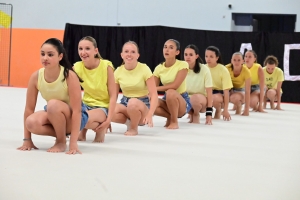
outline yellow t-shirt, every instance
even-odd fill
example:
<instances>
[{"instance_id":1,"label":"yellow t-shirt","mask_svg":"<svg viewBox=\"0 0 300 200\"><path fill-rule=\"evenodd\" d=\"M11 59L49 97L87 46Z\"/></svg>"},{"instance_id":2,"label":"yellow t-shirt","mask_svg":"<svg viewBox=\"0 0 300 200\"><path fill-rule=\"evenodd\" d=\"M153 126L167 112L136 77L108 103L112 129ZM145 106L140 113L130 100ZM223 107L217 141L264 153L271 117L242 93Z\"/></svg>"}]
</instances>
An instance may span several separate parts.
<instances>
[{"instance_id":1,"label":"yellow t-shirt","mask_svg":"<svg viewBox=\"0 0 300 200\"><path fill-rule=\"evenodd\" d=\"M223 90L230 89L233 87L230 75L227 69L224 65L220 64L218 64L218 65L212 68L210 67L208 67L211 73L213 84L213 89L216 90Z\"/></svg>"},{"instance_id":2,"label":"yellow t-shirt","mask_svg":"<svg viewBox=\"0 0 300 200\"><path fill-rule=\"evenodd\" d=\"M69 98L68 87L66 81L67 80L62 81L64 78L63 71L64 73L64 67L60 66L60 73L58 77L55 81L50 83L46 82L45 78L44 77L44 72L45 68L41 68L38 73L38 80L37 87L42 96L47 102L52 99L60 100L68 104L69 104Z\"/></svg>"},{"instance_id":3,"label":"yellow t-shirt","mask_svg":"<svg viewBox=\"0 0 300 200\"><path fill-rule=\"evenodd\" d=\"M277 84L278 82L282 82L284 81L284 77L283 72L280 68L276 67L275 68L272 74L269 74L267 71L266 67L263 67L263 70L265 79L265 83L268 89L277 89ZM282 88L281 91L282 93Z\"/></svg>"},{"instance_id":4,"label":"yellow t-shirt","mask_svg":"<svg viewBox=\"0 0 300 200\"><path fill-rule=\"evenodd\" d=\"M258 85L259 83L258 70L260 66L260 64L256 63L255 62L251 68L248 68L246 64L244 64L242 65L246 67L250 70L251 76L251 85Z\"/></svg>"},{"instance_id":5,"label":"yellow t-shirt","mask_svg":"<svg viewBox=\"0 0 300 200\"><path fill-rule=\"evenodd\" d=\"M116 83L119 84L124 96L129 97L140 97L148 95L149 92L147 86L146 82L151 76L152 78L152 73L149 67L145 64L138 62L137 66L132 70L128 70L122 65L116 69L115 73L114 74Z\"/></svg>"},{"instance_id":6,"label":"yellow t-shirt","mask_svg":"<svg viewBox=\"0 0 300 200\"><path fill-rule=\"evenodd\" d=\"M157 66L156 67L153 73L153 75L160 79L161 83L164 85L174 82L178 72L183 69L189 69L188 63L184 61L176 60L176 61L173 65L169 67L165 67L165 63L160 64ZM186 92L186 78L177 89L176 91L181 94L185 92Z\"/></svg>"},{"instance_id":7,"label":"yellow t-shirt","mask_svg":"<svg viewBox=\"0 0 300 200\"><path fill-rule=\"evenodd\" d=\"M201 69L199 73L195 73L194 71L189 69L189 71L186 78L187 91L189 95L196 94L201 94L205 96L207 96L206 89L207 88L213 87L211 74L209 68L205 65L199 63Z\"/></svg>"},{"instance_id":8,"label":"yellow t-shirt","mask_svg":"<svg viewBox=\"0 0 300 200\"><path fill-rule=\"evenodd\" d=\"M249 69L245 66L242 66L242 69L240 74L236 77L234 75L233 70L231 66L231 64L227 64L229 65L226 65L226 67L228 70L232 81L233 87L234 88L244 88L245 86L245 81L250 78L251 78L251 74Z\"/></svg>"},{"instance_id":9,"label":"yellow t-shirt","mask_svg":"<svg viewBox=\"0 0 300 200\"><path fill-rule=\"evenodd\" d=\"M107 74L107 68L110 67L114 70L113 66L111 62L107 60L100 59L100 62L98 67L94 69L90 70L85 67L83 62L82 61L74 63L74 69L80 78L84 81L81 85L84 89L83 102L84 103L89 106L94 106L108 108L110 99L108 91L107 80L108 79Z\"/></svg>"}]
</instances>

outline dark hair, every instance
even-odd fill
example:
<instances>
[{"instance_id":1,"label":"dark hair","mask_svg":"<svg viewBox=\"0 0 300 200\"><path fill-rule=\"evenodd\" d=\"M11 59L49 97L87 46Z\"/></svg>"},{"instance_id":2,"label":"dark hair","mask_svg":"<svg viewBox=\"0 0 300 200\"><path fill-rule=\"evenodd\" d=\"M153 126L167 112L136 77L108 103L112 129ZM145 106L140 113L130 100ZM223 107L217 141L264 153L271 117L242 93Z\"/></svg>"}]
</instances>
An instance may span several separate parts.
<instances>
[{"instance_id":1,"label":"dark hair","mask_svg":"<svg viewBox=\"0 0 300 200\"><path fill-rule=\"evenodd\" d=\"M176 46L176 50L178 50L179 52L178 56L177 54L175 58L179 60L181 59L180 53L180 45L179 41L178 41L174 39L169 39L165 42L170 41L174 42ZM162 64L163 64L163 62L159 63Z\"/></svg>"},{"instance_id":2,"label":"dark hair","mask_svg":"<svg viewBox=\"0 0 300 200\"><path fill-rule=\"evenodd\" d=\"M84 82L82 80L76 73L73 69L73 67L71 63L69 62L68 57L62 43L59 39L55 38L50 38L44 42L42 46L45 44L49 44L51 45L57 50L58 54L58 55L63 54L62 58L59 62L59 63L63 68L64 66L64 79L61 81L63 81L68 77L69 73L70 70L74 72L77 76L78 77L80 82Z\"/></svg>"},{"instance_id":3,"label":"dark hair","mask_svg":"<svg viewBox=\"0 0 300 200\"><path fill-rule=\"evenodd\" d=\"M257 55L255 51L253 50L247 50L245 54L248 52L252 52L255 58L254 64L255 63L257 62Z\"/></svg>"},{"instance_id":4,"label":"dark hair","mask_svg":"<svg viewBox=\"0 0 300 200\"><path fill-rule=\"evenodd\" d=\"M210 46L205 49L211 51L215 52L216 56L217 57L218 57L217 63L222 64L223 64L222 57L220 51L217 47L213 46Z\"/></svg>"},{"instance_id":5,"label":"dark hair","mask_svg":"<svg viewBox=\"0 0 300 200\"><path fill-rule=\"evenodd\" d=\"M199 54L199 50L197 46L193 44L189 44L185 49L189 48L194 50L196 55L198 55L198 58L196 60L195 65L193 69L193 70L195 73L199 73L201 69L200 64L203 64L203 60L201 58Z\"/></svg>"},{"instance_id":6,"label":"dark hair","mask_svg":"<svg viewBox=\"0 0 300 200\"><path fill-rule=\"evenodd\" d=\"M97 43L95 39L93 37L89 36L87 36L83 37L80 41L85 40L90 41L96 49L97 47ZM100 54L98 49L98 53L94 55L94 59L95 58L103 59Z\"/></svg>"},{"instance_id":7,"label":"dark hair","mask_svg":"<svg viewBox=\"0 0 300 200\"><path fill-rule=\"evenodd\" d=\"M124 46L129 43L130 44L134 44L132 45L136 46L138 54L139 52L139 48L136 42L130 40L125 43L124 44L122 47L122 52L124 47ZM121 65L125 64L124 60L123 60Z\"/></svg>"},{"instance_id":8,"label":"dark hair","mask_svg":"<svg viewBox=\"0 0 300 200\"><path fill-rule=\"evenodd\" d=\"M232 56L236 55L240 55L242 58L243 60L243 54L240 52L235 52L235 54L234 52ZM234 70L234 67L232 63L230 63L232 70Z\"/></svg>"},{"instance_id":9,"label":"dark hair","mask_svg":"<svg viewBox=\"0 0 300 200\"><path fill-rule=\"evenodd\" d=\"M271 55L268 55L270 56L267 56L264 62L264 66L266 66L268 64L272 65L275 64L276 68L279 64L278 60L275 56Z\"/></svg>"}]
</instances>

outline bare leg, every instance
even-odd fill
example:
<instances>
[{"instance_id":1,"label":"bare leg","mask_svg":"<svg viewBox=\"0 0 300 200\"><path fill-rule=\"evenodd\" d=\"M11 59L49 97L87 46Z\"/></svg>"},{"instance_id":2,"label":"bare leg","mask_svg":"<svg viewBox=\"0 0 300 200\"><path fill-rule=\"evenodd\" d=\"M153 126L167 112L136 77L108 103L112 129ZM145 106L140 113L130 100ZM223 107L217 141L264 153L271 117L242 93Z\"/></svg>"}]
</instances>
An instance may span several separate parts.
<instances>
[{"instance_id":1,"label":"bare leg","mask_svg":"<svg viewBox=\"0 0 300 200\"><path fill-rule=\"evenodd\" d=\"M230 96L230 102L234 104L236 109L236 113L234 113L240 115L242 112L242 103L244 103L244 93L240 92L234 92L236 93L232 93Z\"/></svg>"},{"instance_id":2,"label":"bare leg","mask_svg":"<svg viewBox=\"0 0 300 200\"><path fill-rule=\"evenodd\" d=\"M126 131L128 131L130 127L130 124L129 115L128 115L126 106L123 105L118 103L117 105L116 103L116 107L115 112L112 119L112 122L123 124L125 124L127 127Z\"/></svg>"},{"instance_id":3,"label":"bare leg","mask_svg":"<svg viewBox=\"0 0 300 200\"><path fill-rule=\"evenodd\" d=\"M129 116L130 120L130 129L124 134L126 135L133 136L138 134L138 125L142 123L148 111L148 109L144 103L136 98L131 98L128 103L127 108L127 112Z\"/></svg>"},{"instance_id":4,"label":"bare leg","mask_svg":"<svg viewBox=\"0 0 300 200\"><path fill-rule=\"evenodd\" d=\"M223 98L222 94L213 94L213 106L216 110L215 112L214 119L220 119L221 115L222 104L223 102Z\"/></svg>"},{"instance_id":5,"label":"bare leg","mask_svg":"<svg viewBox=\"0 0 300 200\"><path fill-rule=\"evenodd\" d=\"M192 119L191 117L190 123L200 123L200 112L205 112L207 103L207 99L204 95L200 94L193 94L190 99L193 110Z\"/></svg>"},{"instance_id":6,"label":"bare leg","mask_svg":"<svg viewBox=\"0 0 300 200\"><path fill-rule=\"evenodd\" d=\"M156 109L154 114L158 116L165 117L167 120L165 125L164 126L164 127L168 127L170 124L170 114L168 110L168 108L166 104L166 101L165 101L161 99L158 100L158 105Z\"/></svg>"},{"instance_id":7,"label":"bare leg","mask_svg":"<svg viewBox=\"0 0 300 200\"><path fill-rule=\"evenodd\" d=\"M275 109L275 105L274 104L276 97L276 90L272 89L269 89L267 92L266 97L267 95L267 97L270 101L270 103L271 109Z\"/></svg>"},{"instance_id":8,"label":"bare leg","mask_svg":"<svg viewBox=\"0 0 300 200\"><path fill-rule=\"evenodd\" d=\"M170 116L170 123L168 127L166 128L171 129L177 129L179 128L178 123L178 116L183 116L186 112L186 103L182 96L175 90L171 89L170 89L166 91L166 102Z\"/></svg>"},{"instance_id":9,"label":"bare leg","mask_svg":"<svg viewBox=\"0 0 300 200\"><path fill-rule=\"evenodd\" d=\"M80 132L79 136L78 141L86 141L86 137L87 129L85 128Z\"/></svg>"},{"instance_id":10,"label":"bare leg","mask_svg":"<svg viewBox=\"0 0 300 200\"><path fill-rule=\"evenodd\" d=\"M99 109L93 109L88 111L89 118L87 123L85 127L85 129L94 129L100 125L100 124L106 120L106 115L103 110ZM100 143L104 142L105 134L107 131L107 129L103 129L96 131L95 137L93 142L96 143Z\"/></svg>"},{"instance_id":11,"label":"bare leg","mask_svg":"<svg viewBox=\"0 0 300 200\"><path fill-rule=\"evenodd\" d=\"M250 107L253 108L253 111L257 111L258 110L259 96L259 92L254 91L254 93L253 91L250 95Z\"/></svg>"},{"instance_id":12,"label":"bare leg","mask_svg":"<svg viewBox=\"0 0 300 200\"><path fill-rule=\"evenodd\" d=\"M50 152L55 153L60 152L64 152L66 149L66 133L71 131L71 110L69 106L65 103L61 101L57 100L51 100L48 102L47 109L48 119L54 128L56 135L56 141L53 147L52 147L47 151Z\"/></svg>"}]
</instances>

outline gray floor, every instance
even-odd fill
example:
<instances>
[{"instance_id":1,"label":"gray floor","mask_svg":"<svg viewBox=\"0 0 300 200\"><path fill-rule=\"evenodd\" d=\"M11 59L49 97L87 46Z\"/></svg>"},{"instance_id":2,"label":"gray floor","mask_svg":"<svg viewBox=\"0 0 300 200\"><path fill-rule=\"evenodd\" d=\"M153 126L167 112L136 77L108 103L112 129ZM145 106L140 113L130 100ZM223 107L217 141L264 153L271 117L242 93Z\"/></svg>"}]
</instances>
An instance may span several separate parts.
<instances>
[{"instance_id":1,"label":"gray floor","mask_svg":"<svg viewBox=\"0 0 300 200\"><path fill-rule=\"evenodd\" d=\"M9 200L87 199L118 200L184 200L215 199L242 200L246 199L281 200L300 200L300 106L296 104L283 104L284 111L267 110L267 114L255 113L251 112L249 117L245 117L232 115L232 121L215 120L213 126L204 126L204 116L201 117L201 125L188 125L186 117L180 119L180 130L167 130L163 127L165 120L154 116L155 127L151 129L146 127L140 127L140 134L135 137L127 137L122 134L126 130L124 125L113 124L113 133L106 135L105 144L92 144L94 133L88 132L88 141L79 143L82 155L70 156L62 153L58 154L47 153L46 150L54 144L54 138L48 137L33 136L34 141L39 150L28 152L22 152L15 149L22 144L23 132L23 111L25 103L26 89L0 87L1 102L0 107L0 200ZM37 104L37 110L42 109L45 102L39 97Z\"/></svg>"}]
</instances>

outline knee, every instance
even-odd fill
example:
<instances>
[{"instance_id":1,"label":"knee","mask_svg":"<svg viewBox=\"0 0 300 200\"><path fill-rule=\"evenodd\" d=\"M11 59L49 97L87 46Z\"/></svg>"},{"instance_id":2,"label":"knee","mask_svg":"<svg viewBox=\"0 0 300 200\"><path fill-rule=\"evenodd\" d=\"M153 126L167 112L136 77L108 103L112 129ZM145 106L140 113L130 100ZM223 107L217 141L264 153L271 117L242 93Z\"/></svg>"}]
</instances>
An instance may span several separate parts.
<instances>
[{"instance_id":1,"label":"knee","mask_svg":"<svg viewBox=\"0 0 300 200\"><path fill-rule=\"evenodd\" d=\"M128 109L132 109L130 110L135 109L135 110L138 109L138 104L140 100L139 100L136 98L132 98L128 101L127 108Z\"/></svg>"},{"instance_id":2,"label":"knee","mask_svg":"<svg viewBox=\"0 0 300 200\"><path fill-rule=\"evenodd\" d=\"M40 124L39 120L31 116L29 116L25 121L25 125L28 131L32 132L33 133L34 133L36 129Z\"/></svg>"},{"instance_id":3,"label":"knee","mask_svg":"<svg viewBox=\"0 0 300 200\"><path fill-rule=\"evenodd\" d=\"M268 99L272 100L273 99L275 98L276 94L276 92L272 90L268 90L267 93L267 95L266 95Z\"/></svg>"},{"instance_id":4,"label":"knee","mask_svg":"<svg viewBox=\"0 0 300 200\"><path fill-rule=\"evenodd\" d=\"M241 102L242 100L242 99L236 96L231 96L230 98L230 102L234 104L237 104Z\"/></svg>"},{"instance_id":5,"label":"knee","mask_svg":"<svg viewBox=\"0 0 300 200\"><path fill-rule=\"evenodd\" d=\"M49 100L47 104L47 113L49 114L53 114L59 112L60 105L61 101L54 99L50 100Z\"/></svg>"},{"instance_id":6,"label":"knee","mask_svg":"<svg viewBox=\"0 0 300 200\"><path fill-rule=\"evenodd\" d=\"M178 93L176 90L172 89L168 89L165 93L166 93L166 99L169 100L175 99L175 98Z\"/></svg>"}]
</instances>

